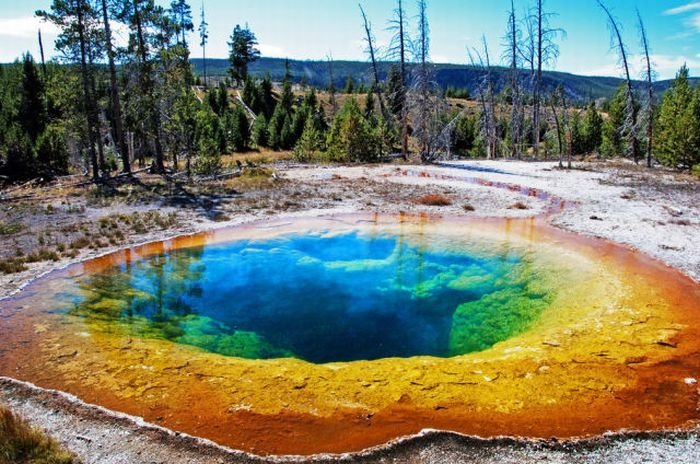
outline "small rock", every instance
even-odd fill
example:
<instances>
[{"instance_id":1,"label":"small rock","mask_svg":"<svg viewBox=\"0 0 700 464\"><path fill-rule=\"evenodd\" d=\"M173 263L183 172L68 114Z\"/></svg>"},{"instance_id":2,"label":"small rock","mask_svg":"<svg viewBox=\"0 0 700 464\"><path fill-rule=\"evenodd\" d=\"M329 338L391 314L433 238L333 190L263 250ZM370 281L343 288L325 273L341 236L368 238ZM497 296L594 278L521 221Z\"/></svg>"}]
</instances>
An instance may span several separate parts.
<instances>
[{"instance_id":1,"label":"small rock","mask_svg":"<svg viewBox=\"0 0 700 464\"><path fill-rule=\"evenodd\" d=\"M603 219L598 216L594 215L593 215L589 217L590 220L603 221Z\"/></svg>"},{"instance_id":2,"label":"small rock","mask_svg":"<svg viewBox=\"0 0 700 464\"><path fill-rule=\"evenodd\" d=\"M689 377L684 379L684 383L687 385L694 385L698 382L697 381L695 378L691 378Z\"/></svg>"},{"instance_id":3,"label":"small rock","mask_svg":"<svg viewBox=\"0 0 700 464\"><path fill-rule=\"evenodd\" d=\"M672 207L668 206L664 206L664 210L665 208L669 214L674 217L678 217L683 215L683 211L677 208Z\"/></svg>"}]
</instances>

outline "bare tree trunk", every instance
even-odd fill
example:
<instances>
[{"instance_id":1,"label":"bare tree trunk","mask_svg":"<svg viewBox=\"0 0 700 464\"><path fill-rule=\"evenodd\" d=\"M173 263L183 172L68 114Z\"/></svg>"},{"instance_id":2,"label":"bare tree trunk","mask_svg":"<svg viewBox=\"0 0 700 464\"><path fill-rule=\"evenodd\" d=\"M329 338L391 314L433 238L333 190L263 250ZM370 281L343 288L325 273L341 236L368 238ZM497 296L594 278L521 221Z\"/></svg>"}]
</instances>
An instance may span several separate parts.
<instances>
[{"instance_id":1,"label":"bare tree trunk","mask_svg":"<svg viewBox=\"0 0 700 464\"><path fill-rule=\"evenodd\" d=\"M627 152L636 163L638 163L638 156L636 136L637 114L636 105L630 73L626 50L618 23L612 15L609 9L603 4L601 0L598 0L598 3L608 17L609 23L614 39L613 39L618 49L626 80L625 128L627 135Z\"/></svg>"},{"instance_id":2,"label":"bare tree trunk","mask_svg":"<svg viewBox=\"0 0 700 464\"><path fill-rule=\"evenodd\" d=\"M405 24L405 13L402 4L402 0L398 0L398 14L400 50L400 67L402 79L402 87L401 91L402 109L401 119L402 127L402 155L404 160L407 161L409 152L408 147L408 119L407 94L406 47Z\"/></svg>"},{"instance_id":3,"label":"bare tree trunk","mask_svg":"<svg viewBox=\"0 0 700 464\"><path fill-rule=\"evenodd\" d=\"M202 46L203 62L203 67L204 87L207 88L208 86L208 82L206 66L206 44Z\"/></svg>"},{"instance_id":4,"label":"bare tree trunk","mask_svg":"<svg viewBox=\"0 0 700 464\"><path fill-rule=\"evenodd\" d=\"M536 43L537 47L536 56L536 70L533 100L533 120L534 150L535 158L539 156L540 134L540 110L541 88L543 60L543 9L542 0L537 0L536 9L537 31L537 39Z\"/></svg>"},{"instance_id":5,"label":"bare tree trunk","mask_svg":"<svg viewBox=\"0 0 700 464\"><path fill-rule=\"evenodd\" d=\"M96 149L96 136L95 132L97 125L94 104L91 92L87 53L87 48L85 34L85 22L83 12L84 0L80 0L77 4L77 13L81 68L81 73L84 96L84 101L89 142L89 149L91 166L94 180L99 180L99 168Z\"/></svg>"},{"instance_id":6,"label":"bare tree trunk","mask_svg":"<svg viewBox=\"0 0 700 464\"><path fill-rule=\"evenodd\" d=\"M47 78L47 70L45 60L44 50L42 38L41 29L39 29L38 32L38 41L40 52L41 61L43 77L45 81Z\"/></svg>"},{"instance_id":7,"label":"bare tree trunk","mask_svg":"<svg viewBox=\"0 0 700 464\"><path fill-rule=\"evenodd\" d=\"M489 53L488 46L485 36L482 36L483 54L476 49L475 52L477 57L476 59L470 54L470 58L472 65L480 68L483 73L479 91L479 95L482 108L482 131L486 141L487 159L490 159L496 156L496 142L495 105L495 96L494 96Z\"/></svg>"},{"instance_id":8,"label":"bare tree trunk","mask_svg":"<svg viewBox=\"0 0 700 464\"><path fill-rule=\"evenodd\" d=\"M330 54L327 56L329 79L329 85L328 89L330 98L330 102L332 107L334 117L337 112L338 108L335 92L336 93L335 81L334 77L333 66L333 58Z\"/></svg>"},{"instance_id":9,"label":"bare tree trunk","mask_svg":"<svg viewBox=\"0 0 700 464\"><path fill-rule=\"evenodd\" d=\"M425 0L419 0L418 4L419 8L419 54L420 66L418 84L419 101L417 126L419 126L420 140L420 153L422 161L427 161L431 158L430 137L430 100L429 89L430 81L428 66L429 40L429 30Z\"/></svg>"},{"instance_id":10,"label":"bare tree trunk","mask_svg":"<svg viewBox=\"0 0 700 464\"><path fill-rule=\"evenodd\" d=\"M131 173L129 154L122 123L121 106L113 48L111 30L106 2L106 0L101 1L102 6L103 20L105 32L105 39L109 66L111 93L113 112L114 129L117 140L117 144L122 160L122 172L127 173Z\"/></svg>"},{"instance_id":11,"label":"bare tree trunk","mask_svg":"<svg viewBox=\"0 0 700 464\"><path fill-rule=\"evenodd\" d=\"M492 71L490 63L490 57L488 47L485 36L484 35L483 40L484 53L486 62L487 78L487 93L489 113L489 118L488 135L490 156L494 158L497 156L497 152L496 119L496 108L494 87L492 77Z\"/></svg>"},{"instance_id":12,"label":"bare tree trunk","mask_svg":"<svg viewBox=\"0 0 700 464\"><path fill-rule=\"evenodd\" d=\"M556 129L557 133L558 146L559 156L559 167L563 169L563 146L561 126L560 118L559 118L556 107L557 105L556 90L551 98L550 105L551 103L551 108L555 122Z\"/></svg>"},{"instance_id":13,"label":"bare tree trunk","mask_svg":"<svg viewBox=\"0 0 700 464\"><path fill-rule=\"evenodd\" d=\"M511 158L519 158L518 146L520 135L520 86L518 76L518 42L517 44L518 33L514 5L514 1L511 0L511 9L509 17L509 29L510 59L511 63L510 67L511 105L511 125L510 129L511 135Z\"/></svg>"},{"instance_id":14,"label":"bare tree trunk","mask_svg":"<svg viewBox=\"0 0 700 464\"><path fill-rule=\"evenodd\" d=\"M647 125L647 148L646 159L648 168L652 167L653 146L654 132L653 124L654 120L654 103L653 80L653 72L650 57L650 49L645 27L639 11L637 10L640 34L645 56L646 70L645 70L647 85L647 105L646 109Z\"/></svg>"},{"instance_id":15,"label":"bare tree trunk","mask_svg":"<svg viewBox=\"0 0 700 464\"><path fill-rule=\"evenodd\" d=\"M374 91L378 98L379 103L382 116L386 117L387 113L382 94L379 76L379 72L376 57L376 50L374 36L372 32L371 25L368 20L361 4L358 4L362 14L367 44L367 51L370 56L373 71L374 85Z\"/></svg>"},{"instance_id":16,"label":"bare tree trunk","mask_svg":"<svg viewBox=\"0 0 700 464\"><path fill-rule=\"evenodd\" d=\"M96 123L95 130L97 134L98 162L99 168L104 176L107 172L107 171L104 153L104 144L102 136L102 127L99 115L97 112L97 103L95 100L95 110L96 114L95 121ZM96 98L97 93L94 72L90 72L90 82L93 99ZM94 70L94 64L91 58L89 60L89 69Z\"/></svg>"}]
</instances>

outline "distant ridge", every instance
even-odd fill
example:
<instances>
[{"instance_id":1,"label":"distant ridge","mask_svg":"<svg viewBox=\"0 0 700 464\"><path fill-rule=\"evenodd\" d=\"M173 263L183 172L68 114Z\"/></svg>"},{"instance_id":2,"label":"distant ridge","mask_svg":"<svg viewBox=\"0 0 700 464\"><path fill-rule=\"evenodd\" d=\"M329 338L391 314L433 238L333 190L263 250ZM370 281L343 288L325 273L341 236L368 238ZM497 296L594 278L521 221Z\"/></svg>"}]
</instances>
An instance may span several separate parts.
<instances>
[{"instance_id":1,"label":"distant ridge","mask_svg":"<svg viewBox=\"0 0 700 464\"><path fill-rule=\"evenodd\" d=\"M611 97L623 80L615 77L605 77L583 76L555 71L546 71L543 75L543 85L547 93L561 83L570 97L578 102L585 102L595 99ZM469 90L474 96L481 78L481 71L471 66L455 64L435 64L435 81L443 88L452 87ZM297 82L303 80L314 87L328 87L328 62L317 60L289 60L293 79ZM356 84L363 82L371 83L372 79L369 64L364 61L333 61L333 71L336 88L343 89L348 76L352 76ZM283 79L285 72L284 59L264 57L250 65L250 74L260 79L269 73L273 80L278 81ZM229 66L228 59L207 59L207 72L209 76L226 76ZM493 70L494 80L499 91L508 80L508 69L500 67ZM673 80L655 81L655 89L659 94L669 87ZM192 58L191 61L197 73L202 74L202 58ZM386 62L380 63L380 79L384 79L391 64ZM525 82L529 81L529 72L520 71ZM699 82L700 78L690 78L695 82ZM642 81L636 84L643 85Z\"/></svg>"}]
</instances>

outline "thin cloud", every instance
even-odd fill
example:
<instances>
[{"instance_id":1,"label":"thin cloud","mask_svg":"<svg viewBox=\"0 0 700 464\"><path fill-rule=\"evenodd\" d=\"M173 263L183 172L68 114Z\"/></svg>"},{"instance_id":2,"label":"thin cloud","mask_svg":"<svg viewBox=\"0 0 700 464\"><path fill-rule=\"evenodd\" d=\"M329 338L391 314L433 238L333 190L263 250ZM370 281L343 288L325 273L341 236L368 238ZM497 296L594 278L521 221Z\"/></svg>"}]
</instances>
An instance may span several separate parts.
<instances>
[{"instance_id":1,"label":"thin cloud","mask_svg":"<svg viewBox=\"0 0 700 464\"><path fill-rule=\"evenodd\" d=\"M289 55L284 48L274 45L270 44L260 43L258 47L260 51L262 56L269 57L285 57Z\"/></svg>"},{"instance_id":2,"label":"thin cloud","mask_svg":"<svg viewBox=\"0 0 700 464\"><path fill-rule=\"evenodd\" d=\"M696 74L700 69L700 54L695 57L691 56L654 54L650 56L655 73L662 80L674 78L681 66L685 65L691 70L691 74ZM619 66L613 63L598 68L581 70L579 74L594 76L611 76L622 77L622 72ZM629 57L630 72L632 79L639 79L643 77L645 66L645 57L642 55L633 55Z\"/></svg>"},{"instance_id":3,"label":"thin cloud","mask_svg":"<svg viewBox=\"0 0 700 464\"><path fill-rule=\"evenodd\" d=\"M684 5L666 10L664 12L665 15L676 15L694 11L700 10L700 2L693 2Z\"/></svg>"},{"instance_id":4,"label":"thin cloud","mask_svg":"<svg viewBox=\"0 0 700 464\"><path fill-rule=\"evenodd\" d=\"M454 61L450 59L447 55L446 55L437 54L432 56L432 61L435 63L441 64L446 63L450 63Z\"/></svg>"},{"instance_id":5,"label":"thin cloud","mask_svg":"<svg viewBox=\"0 0 700 464\"><path fill-rule=\"evenodd\" d=\"M49 35L56 35L60 32L55 25L45 22L39 18L31 16L26 17L10 18L0 18L0 36L5 37L10 37L23 39L36 37L38 29L42 29L42 34Z\"/></svg>"},{"instance_id":6,"label":"thin cloud","mask_svg":"<svg viewBox=\"0 0 700 464\"><path fill-rule=\"evenodd\" d=\"M684 15L683 22L690 30L688 35L692 35L695 33L700 32L700 2L692 2L681 6L665 10L663 14L668 16L673 15L673 16Z\"/></svg>"}]
</instances>

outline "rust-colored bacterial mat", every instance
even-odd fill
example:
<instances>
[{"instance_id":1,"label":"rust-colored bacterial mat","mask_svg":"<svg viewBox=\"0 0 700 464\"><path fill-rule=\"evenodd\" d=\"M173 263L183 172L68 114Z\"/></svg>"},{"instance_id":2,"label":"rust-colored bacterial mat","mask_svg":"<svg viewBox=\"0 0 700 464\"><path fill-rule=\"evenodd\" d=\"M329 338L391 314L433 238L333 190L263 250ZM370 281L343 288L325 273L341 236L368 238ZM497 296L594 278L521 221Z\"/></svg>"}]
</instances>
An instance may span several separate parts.
<instances>
[{"instance_id":1,"label":"rust-colored bacterial mat","mask_svg":"<svg viewBox=\"0 0 700 464\"><path fill-rule=\"evenodd\" d=\"M482 436L577 437L624 429L653 430L691 426L699 419L697 379L700 375L700 286L673 269L621 246L553 229L537 220L470 220L407 216L355 215L262 222L136 247L50 273L11 298L0 301L0 374L74 394L84 401L145 418L149 422L259 454L307 454L355 451L431 427Z\"/></svg>"}]
</instances>

